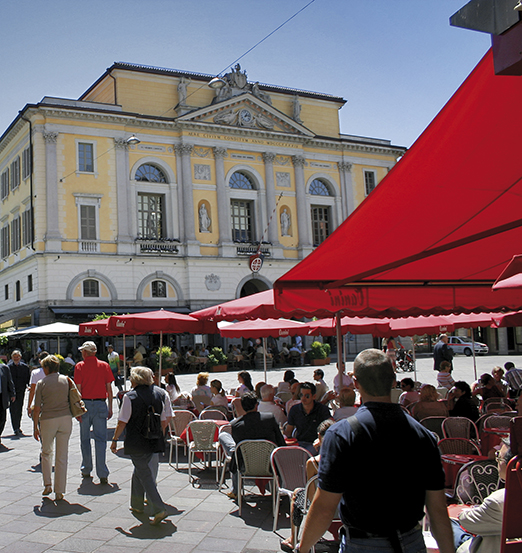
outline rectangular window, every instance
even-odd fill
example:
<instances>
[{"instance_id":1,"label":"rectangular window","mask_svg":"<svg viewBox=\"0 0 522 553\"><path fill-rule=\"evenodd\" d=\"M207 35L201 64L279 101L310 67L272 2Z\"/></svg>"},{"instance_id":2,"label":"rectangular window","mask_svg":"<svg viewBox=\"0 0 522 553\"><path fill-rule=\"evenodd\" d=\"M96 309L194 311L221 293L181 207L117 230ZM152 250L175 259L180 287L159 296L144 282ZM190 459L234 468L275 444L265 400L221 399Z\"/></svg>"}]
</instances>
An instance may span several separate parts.
<instances>
[{"instance_id":1,"label":"rectangular window","mask_svg":"<svg viewBox=\"0 0 522 553\"><path fill-rule=\"evenodd\" d=\"M166 298L167 297L166 292L166 284L164 281L156 280L158 281L153 281L151 284L152 293L152 297Z\"/></svg>"},{"instance_id":2,"label":"rectangular window","mask_svg":"<svg viewBox=\"0 0 522 553\"><path fill-rule=\"evenodd\" d=\"M33 237L32 234L32 210L30 209L22 212L22 245L24 246L31 245Z\"/></svg>"},{"instance_id":3,"label":"rectangular window","mask_svg":"<svg viewBox=\"0 0 522 553\"><path fill-rule=\"evenodd\" d=\"M9 288L8 284L6 284L4 290L4 294L5 300L8 300L9 298Z\"/></svg>"},{"instance_id":4,"label":"rectangular window","mask_svg":"<svg viewBox=\"0 0 522 553\"><path fill-rule=\"evenodd\" d=\"M11 223L11 251L12 253L16 252L20 250L21 240L21 229L20 218L18 215Z\"/></svg>"},{"instance_id":5,"label":"rectangular window","mask_svg":"<svg viewBox=\"0 0 522 553\"><path fill-rule=\"evenodd\" d=\"M138 232L140 238L151 239L157 239L164 238L163 217L163 196L155 194L140 194L138 196Z\"/></svg>"},{"instance_id":6,"label":"rectangular window","mask_svg":"<svg viewBox=\"0 0 522 553\"><path fill-rule=\"evenodd\" d=\"M369 171L365 170L364 173L365 191L365 195L367 196L375 189L376 185L376 173L373 171Z\"/></svg>"},{"instance_id":7,"label":"rectangular window","mask_svg":"<svg viewBox=\"0 0 522 553\"><path fill-rule=\"evenodd\" d=\"M232 239L237 242L253 242L253 222L252 211L253 203L250 201L246 201L232 200L231 206Z\"/></svg>"},{"instance_id":8,"label":"rectangular window","mask_svg":"<svg viewBox=\"0 0 522 553\"><path fill-rule=\"evenodd\" d=\"M4 258L8 257L10 253L10 241L9 236L10 238L9 230L9 226L8 224L3 227L2 228L0 233L1 241L1 257Z\"/></svg>"},{"instance_id":9,"label":"rectangular window","mask_svg":"<svg viewBox=\"0 0 522 553\"><path fill-rule=\"evenodd\" d=\"M81 240L97 240L96 215L96 211L97 207L93 205L80 205L80 216L81 220L80 224L81 232Z\"/></svg>"},{"instance_id":10,"label":"rectangular window","mask_svg":"<svg viewBox=\"0 0 522 553\"><path fill-rule=\"evenodd\" d=\"M23 151L22 158L22 179L24 180L28 178L30 176L31 172L32 163L31 154L31 147L29 146Z\"/></svg>"},{"instance_id":11,"label":"rectangular window","mask_svg":"<svg viewBox=\"0 0 522 553\"><path fill-rule=\"evenodd\" d=\"M3 200L8 197L9 193L9 170L8 168L2 173L1 178L1 199Z\"/></svg>"},{"instance_id":12,"label":"rectangular window","mask_svg":"<svg viewBox=\"0 0 522 553\"><path fill-rule=\"evenodd\" d=\"M330 234L330 224L329 207L316 206L312 206L311 211L313 242L313 246L316 247L320 245Z\"/></svg>"},{"instance_id":13,"label":"rectangular window","mask_svg":"<svg viewBox=\"0 0 522 553\"><path fill-rule=\"evenodd\" d=\"M78 145L78 170L81 172L94 172L94 145L91 143L83 143L79 142Z\"/></svg>"},{"instance_id":14,"label":"rectangular window","mask_svg":"<svg viewBox=\"0 0 522 553\"><path fill-rule=\"evenodd\" d=\"M28 292L32 292L33 290L33 279L32 274L31 274L27 276L27 288Z\"/></svg>"},{"instance_id":15,"label":"rectangular window","mask_svg":"<svg viewBox=\"0 0 522 553\"><path fill-rule=\"evenodd\" d=\"M83 281L83 296L86 297L99 297L99 283L97 280L89 279L88 279Z\"/></svg>"},{"instance_id":16,"label":"rectangular window","mask_svg":"<svg viewBox=\"0 0 522 553\"><path fill-rule=\"evenodd\" d=\"M16 301L21 301L21 284L19 280L17 280L15 286L15 297Z\"/></svg>"},{"instance_id":17,"label":"rectangular window","mask_svg":"<svg viewBox=\"0 0 522 553\"><path fill-rule=\"evenodd\" d=\"M19 187L20 183L20 157L18 156L11 164L11 190L14 190Z\"/></svg>"}]
</instances>

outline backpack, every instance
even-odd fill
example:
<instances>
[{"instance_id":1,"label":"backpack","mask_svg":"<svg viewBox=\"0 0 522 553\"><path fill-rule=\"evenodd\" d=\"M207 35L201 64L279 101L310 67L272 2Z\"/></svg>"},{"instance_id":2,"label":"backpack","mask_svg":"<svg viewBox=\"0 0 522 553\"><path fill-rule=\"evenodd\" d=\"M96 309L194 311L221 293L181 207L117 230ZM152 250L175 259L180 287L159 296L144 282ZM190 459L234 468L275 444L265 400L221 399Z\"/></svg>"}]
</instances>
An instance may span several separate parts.
<instances>
[{"instance_id":1,"label":"backpack","mask_svg":"<svg viewBox=\"0 0 522 553\"><path fill-rule=\"evenodd\" d=\"M150 440L156 440L163 437L163 432L161 426L161 415L155 412L153 404L147 407L147 413L143 424L141 430L141 434L145 439Z\"/></svg>"}]
</instances>

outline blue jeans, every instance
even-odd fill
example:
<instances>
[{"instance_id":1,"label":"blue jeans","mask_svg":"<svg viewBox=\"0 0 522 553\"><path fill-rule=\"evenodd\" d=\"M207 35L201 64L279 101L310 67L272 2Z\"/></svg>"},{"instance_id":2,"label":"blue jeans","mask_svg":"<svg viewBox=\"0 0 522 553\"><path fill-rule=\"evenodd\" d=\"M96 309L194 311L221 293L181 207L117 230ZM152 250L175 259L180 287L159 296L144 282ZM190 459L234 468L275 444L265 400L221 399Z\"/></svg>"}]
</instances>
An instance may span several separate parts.
<instances>
[{"instance_id":1,"label":"blue jeans","mask_svg":"<svg viewBox=\"0 0 522 553\"><path fill-rule=\"evenodd\" d=\"M106 464L107 432L107 427L108 407L106 402L102 401L85 399L84 401L88 411L82 416L80 424L80 442L82 458L81 471L85 475L90 475L93 468L91 441L91 426L93 431L95 446L96 473L99 478L107 478L110 473Z\"/></svg>"},{"instance_id":2,"label":"blue jeans","mask_svg":"<svg viewBox=\"0 0 522 553\"><path fill-rule=\"evenodd\" d=\"M394 551L388 538L377 538L357 539L347 537L342 528L341 533L341 541L339 553L393 553ZM426 553L426 549L421 529L415 528L401 535L401 542L403 553Z\"/></svg>"},{"instance_id":3,"label":"blue jeans","mask_svg":"<svg viewBox=\"0 0 522 553\"><path fill-rule=\"evenodd\" d=\"M131 497L130 502L131 508L142 511L144 510L144 498L146 493L148 502L152 509L153 515L167 509L157 489L156 483L151 469L150 464L153 454L151 453L145 453L143 454L131 454L130 457L134 466L134 470L131 481Z\"/></svg>"}]
</instances>

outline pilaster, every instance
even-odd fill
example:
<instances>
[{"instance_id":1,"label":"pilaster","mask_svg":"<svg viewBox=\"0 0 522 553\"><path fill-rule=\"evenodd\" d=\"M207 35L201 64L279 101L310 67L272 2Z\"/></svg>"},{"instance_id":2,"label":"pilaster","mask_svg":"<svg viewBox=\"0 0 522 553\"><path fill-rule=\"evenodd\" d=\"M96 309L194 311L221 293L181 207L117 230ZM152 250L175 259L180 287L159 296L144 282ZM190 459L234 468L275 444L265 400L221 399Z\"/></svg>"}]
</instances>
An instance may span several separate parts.
<instances>
[{"instance_id":1,"label":"pilaster","mask_svg":"<svg viewBox=\"0 0 522 553\"><path fill-rule=\"evenodd\" d=\"M216 181L216 185L218 208L219 247L219 252L222 257L230 257L235 256L235 248L232 242L230 207L230 191L225 182L224 158L228 156L227 148L222 147L214 147L213 150L215 162Z\"/></svg>"},{"instance_id":2,"label":"pilaster","mask_svg":"<svg viewBox=\"0 0 522 553\"><path fill-rule=\"evenodd\" d=\"M46 175L46 232L44 237L45 243L45 251L50 252L59 252L62 250L61 235L59 227L59 218L57 214L58 198L58 182L57 159L57 140L60 133L56 132L44 131L42 134L45 141Z\"/></svg>"},{"instance_id":3,"label":"pilaster","mask_svg":"<svg viewBox=\"0 0 522 553\"><path fill-rule=\"evenodd\" d=\"M345 219L354 211L355 207L352 174L351 172L352 168L352 163L346 162L338 162L338 167L340 176L342 200L342 218Z\"/></svg>"},{"instance_id":4,"label":"pilaster","mask_svg":"<svg viewBox=\"0 0 522 553\"><path fill-rule=\"evenodd\" d=\"M194 205L192 176L191 165L191 155L193 148L193 144L180 144L175 147L177 155L179 151L181 159L181 179L180 186L183 190L183 200L182 209L185 235L186 251L188 256L200 256L199 243L196 239L195 230Z\"/></svg>"},{"instance_id":5,"label":"pilaster","mask_svg":"<svg viewBox=\"0 0 522 553\"><path fill-rule=\"evenodd\" d=\"M310 241L309 230L309 222L310 214L307 208L306 197L304 173L304 168L305 160L304 156L293 155L292 160L294 168L296 192L297 220L297 224L299 236L299 251L302 259L312 251L312 245Z\"/></svg>"},{"instance_id":6,"label":"pilaster","mask_svg":"<svg viewBox=\"0 0 522 553\"><path fill-rule=\"evenodd\" d=\"M117 213L117 223L118 227L117 242L118 253L126 255L135 253L134 241L131 232L129 213L132 213L130 202L130 197L128 184L129 174L128 144L126 139L119 137L114 138L116 165L116 191Z\"/></svg>"}]
</instances>

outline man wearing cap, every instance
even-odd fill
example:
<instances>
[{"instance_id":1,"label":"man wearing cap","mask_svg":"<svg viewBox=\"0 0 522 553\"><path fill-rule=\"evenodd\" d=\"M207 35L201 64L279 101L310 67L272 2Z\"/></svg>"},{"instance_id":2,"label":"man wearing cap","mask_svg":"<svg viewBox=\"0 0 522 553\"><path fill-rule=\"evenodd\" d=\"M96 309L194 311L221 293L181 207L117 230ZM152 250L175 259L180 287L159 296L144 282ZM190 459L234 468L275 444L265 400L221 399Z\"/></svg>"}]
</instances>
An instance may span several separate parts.
<instances>
[{"instance_id":1,"label":"man wearing cap","mask_svg":"<svg viewBox=\"0 0 522 553\"><path fill-rule=\"evenodd\" d=\"M522 370L515 367L514 363L510 362L506 362L504 366L506 371L505 378L508 384L509 388L509 398L515 399L519 397L521 393L522 389Z\"/></svg>"},{"instance_id":2,"label":"man wearing cap","mask_svg":"<svg viewBox=\"0 0 522 553\"><path fill-rule=\"evenodd\" d=\"M440 365L442 361L448 361L452 366L453 351L449 345L448 347L448 338L446 334L440 334L439 340L434 347L433 351L434 365L434 370L439 371L440 369Z\"/></svg>"},{"instance_id":3,"label":"man wearing cap","mask_svg":"<svg viewBox=\"0 0 522 553\"><path fill-rule=\"evenodd\" d=\"M107 484L109 472L106 462L107 420L112 417L112 403L113 399L112 384L114 377L108 363L99 360L96 356L97 348L95 342L87 341L79 349L82 354L83 361L76 363L74 377L75 383L82 396L88 412L80 418L80 442L82 457L81 472L83 478L90 478L93 467L90 433L92 427L95 443L96 472L102 484Z\"/></svg>"}]
</instances>

